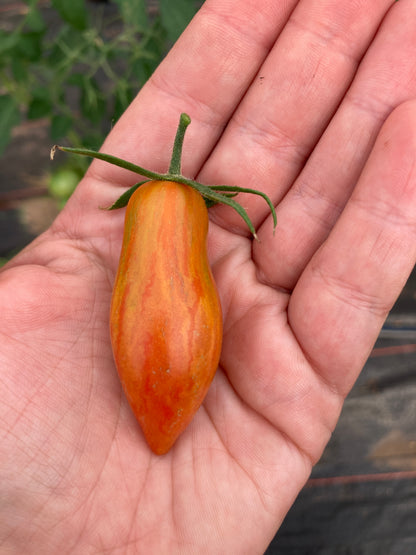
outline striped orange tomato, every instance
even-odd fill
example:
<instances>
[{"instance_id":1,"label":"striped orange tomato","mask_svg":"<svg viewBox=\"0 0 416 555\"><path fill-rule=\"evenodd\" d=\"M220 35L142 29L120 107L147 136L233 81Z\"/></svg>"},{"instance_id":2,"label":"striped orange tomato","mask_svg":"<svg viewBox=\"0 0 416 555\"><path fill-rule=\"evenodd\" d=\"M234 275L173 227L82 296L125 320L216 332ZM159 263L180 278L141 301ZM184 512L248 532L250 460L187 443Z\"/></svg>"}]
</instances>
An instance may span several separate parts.
<instances>
[{"instance_id":1,"label":"striped orange tomato","mask_svg":"<svg viewBox=\"0 0 416 555\"><path fill-rule=\"evenodd\" d=\"M130 198L126 211L124 235L120 260L112 297L110 323L111 338L115 361L126 396L150 447L157 455L166 453L189 423L203 401L218 365L222 339L222 314L218 295L207 258L206 241L208 226L208 212L202 196L194 189L185 185L169 181L150 181L137 189Z\"/></svg>"}]
</instances>

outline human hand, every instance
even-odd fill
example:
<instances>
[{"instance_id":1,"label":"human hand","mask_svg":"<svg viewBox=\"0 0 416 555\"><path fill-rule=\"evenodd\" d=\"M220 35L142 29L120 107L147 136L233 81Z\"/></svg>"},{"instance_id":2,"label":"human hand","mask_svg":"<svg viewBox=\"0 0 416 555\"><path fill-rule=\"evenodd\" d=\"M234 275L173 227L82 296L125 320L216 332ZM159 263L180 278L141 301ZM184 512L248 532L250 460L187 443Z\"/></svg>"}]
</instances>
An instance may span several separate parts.
<instances>
[{"instance_id":1,"label":"human hand","mask_svg":"<svg viewBox=\"0 0 416 555\"><path fill-rule=\"evenodd\" d=\"M322 452L337 421L343 401L366 360L387 313L400 292L415 262L416 130L416 23L416 7L409 1L370 0L361 4L327 2L269 2L233 1L209 0L106 140L102 150L158 171L166 170L178 114L186 110L193 119L184 146L183 172L202 182L260 188L275 202L279 225L273 237L271 219L262 200L240 196L258 230L259 242L252 241L244 224L228 208L214 207L208 248L224 311L224 340L220 367L203 405L169 454L159 458L150 452L123 395L112 358L108 328L109 301L120 249L124 214L99 211L138 179L128 172L96 161L52 227L12 260L0 273L1 341L2 370L0 403L2 439L0 539L6 551L21 553L93 552L186 553L261 553L266 548Z\"/></svg>"}]
</instances>

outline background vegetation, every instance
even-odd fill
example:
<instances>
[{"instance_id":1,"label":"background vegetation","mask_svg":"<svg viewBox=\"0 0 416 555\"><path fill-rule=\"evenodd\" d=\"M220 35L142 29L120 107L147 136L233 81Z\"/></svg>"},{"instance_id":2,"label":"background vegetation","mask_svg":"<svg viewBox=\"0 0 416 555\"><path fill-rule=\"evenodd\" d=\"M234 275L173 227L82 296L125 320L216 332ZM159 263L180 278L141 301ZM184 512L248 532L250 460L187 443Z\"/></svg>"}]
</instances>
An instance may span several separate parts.
<instances>
[{"instance_id":1,"label":"background vegetation","mask_svg":"<svg viewBox=\"0 0 416 555\"><path fill-rule=\"evenodd\" d=\"M85 171L89 161L81 157L66 157L50 165L45 145L57 143L98 149L113 125L149 77L202 4L202 0L0 0L0 159L2 163L0 178L0 266L49 225L71 194ZM20 151L22 138L25 137L24 150ZM43 139L39 145L39 133Z\"/></svg>"},{"instance_id":2,"label":"background vegetation","mask_svg":"<svg viewBox=\"0 0 416 555\"><path fill-rule=\"evenodd\" d=\"M47 2L40 0L25 0L21 13L10 29L0 27L0 156L9 142L12 130L24 117L32 119L49 118L51 141L57 141L67 137L72 143L98 147L111 122L118 118L164 56L171 43L175 41L196 11L195 0L159 0L158 4L139 0L112 0L108 2L87 2L83 0L54 0Z\"/></svg>"}]
</instances>

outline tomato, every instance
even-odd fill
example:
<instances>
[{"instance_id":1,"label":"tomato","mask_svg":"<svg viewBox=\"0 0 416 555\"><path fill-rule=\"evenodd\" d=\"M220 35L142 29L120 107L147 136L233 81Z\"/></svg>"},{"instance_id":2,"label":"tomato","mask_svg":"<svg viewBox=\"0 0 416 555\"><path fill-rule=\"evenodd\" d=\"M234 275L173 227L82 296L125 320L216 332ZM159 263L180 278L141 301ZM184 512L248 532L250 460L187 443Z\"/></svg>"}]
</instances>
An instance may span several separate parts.
<instances>
[{"instance_id":1,"label":"tomato","mask_svg":"<svg viewBox=\"0 0 416 555\"><path fill-rule=\"evenodd\" d=\"M268 203L273 220L273 230L277 223L275 210L271 199L261 191L232 185L204 185L181 175L181 155L185 131L192 119L185 113L181 113L168 173L160 174L109 154L84 149L55 146L51 149L51 159L58 150L103 160L152 180L138 183L123 193L108 209L113 210L127 206L121 256L112 296L110 315L110 331L115 362L126 396L150 447L157 454L165 454L190 422L204 399L219 362L222 338L222 318L220 302L207 258L206 239L208 228L207 205L221 203L230 206L242 217L253 237L257 239L256 231L246 211L233 197L239 192L259 195Z\"/></svg>"},{"instance_id":2,"label":"tomato","mask_svg":"<svg viewBox=\"0 0 416 555\"><path fill-rule=\"evenodd\" d=\"M222 316L219 298L207 258L206 241L208 226L208 212L202 196L194 189L186 185L170 181L151 181L137 188L127 204L122 250L111 303L110 328L114 358L125 394L151 449L157 454L164 454L169 450L190 422L203 401L218 365L222 339Z\"/></svg>"}]
</instances>

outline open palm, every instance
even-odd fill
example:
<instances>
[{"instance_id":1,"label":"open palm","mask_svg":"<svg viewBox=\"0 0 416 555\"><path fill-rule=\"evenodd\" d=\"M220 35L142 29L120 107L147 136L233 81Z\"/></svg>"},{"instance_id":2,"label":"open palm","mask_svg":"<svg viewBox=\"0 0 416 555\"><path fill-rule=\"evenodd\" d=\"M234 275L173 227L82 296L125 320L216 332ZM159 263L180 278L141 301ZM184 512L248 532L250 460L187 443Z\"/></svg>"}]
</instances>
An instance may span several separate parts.
<instances>
[{"instance_id":1,"label":"open palm","mask_svg":"<svg viewBox=\"0 0 416 555\"><path fill-rule=\"evenodd\" d=\"M172 450L161 458L151 453L123 395L112 358L108 325L109 303L120 250L124 213L100 211L136 180L135 175L96 160L53 226L11 261L0 274L1 346L0 412L2 453L0 465L1 491L0 544L14 553L261 553L266 548L327 443L348 392L366 360L384 320L413 267L416 256L415 226L416 184L416 78L416 6L410 1L369 0L357 3L334 0L264 2L209 0L110 134L102 150L157 171L166 171L179 112L187 111L193 119L184 146L183 172L203 182L251 187L266 191L276 206L278 226L274 235L268 208L261 199L239 195L258 229L259 242L251 240L243 221L225 206L212 208L208 251L224 311L224 339L220 367L202 407Z\"/></svg>"}]
</instances>

